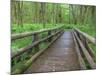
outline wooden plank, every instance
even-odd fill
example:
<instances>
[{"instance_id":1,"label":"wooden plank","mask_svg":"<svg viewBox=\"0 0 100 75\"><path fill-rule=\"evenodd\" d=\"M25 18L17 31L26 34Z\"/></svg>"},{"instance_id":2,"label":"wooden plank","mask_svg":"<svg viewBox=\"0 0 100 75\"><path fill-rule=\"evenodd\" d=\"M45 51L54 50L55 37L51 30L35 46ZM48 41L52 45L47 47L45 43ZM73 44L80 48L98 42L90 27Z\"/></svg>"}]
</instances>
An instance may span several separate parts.
<instances>
[{"instance_id":1,"label":"wooden plank","mask_svg":"<svg viewBox=\"0 0 100 75\"><path fill-rule=\"evenodd\" d=\"M83 32L76 28L74 28L76 32L77 32L81 35L82 35L90 42L94 44L96 44L96 43L95 40L96 42L95 38L94 38L87 34Z\"/></svg>"},{"instance_id":2,"label":"wooden plank","mask_svg":"<svg viewBox=\"0 0 100 75\"><path fill-rule=\"evenodd\" d=\"M74 41L76 48L75 46L78 57L81 69L83 70L84 69L85 71L86 67L84 60L81 55L78 45L78 44L75 38L73 31L72 32L72 33Z\"/></svg>"},{"instance_id":3,"label":"wooden plank","mask_svg":"<svg viewBox=\"0 0 100 75\"><path fill-rule=\"evenodd\" d=\"M96 67L96 66L95 62L94 62L92 57L90 55L87 50L84 46L79 38L78 38L76 33L74 31L75 36L78 41L79 45L80 45L83 52L86 58L92 69L95 69Z\"/></svg>"},{"instance_id":4,"label":"wooden plank","mask_svg":"<svg viewBox=\"0 0 100 75\"><path fill-rule=\"evenodd\" d=\"M48 31L48 36L51 35L51 31ZM51 42L52 38L50 38L49 37L48 42Z\"/></svg>"},{"instance_id":5,"label":"wooden plank","mask_svg":"<svg viewBox=\"0 0 100 75\"><path fill-rule=\"evenodd\" d=\"M34 38L32 42L34 43L34 42L39 40L38 34L34 34ZM34 49L35 47L35 51L39 51L39 44L38 44L36 45L35 45Z\"/></svg>"},{"instance_id":6,"label":"wooden plank","mask_svg":"<svg viewBox=\"0 0 100 75\"><path fill-rule=\"evenodd\" d=\"M24 64L23 65L22 67L25 67L22 69L17 69L15 70L11 73L12 75L19 74L23 73L32 63L39 55L40 57L40 53L41 54L51 46L49 45L53 45L51 44L58 39L63 33L62 31L59 36L58 35L55 39L54 38L51 42L45 49L41 50L34 55Z\"/></svg>"}]
</instances>

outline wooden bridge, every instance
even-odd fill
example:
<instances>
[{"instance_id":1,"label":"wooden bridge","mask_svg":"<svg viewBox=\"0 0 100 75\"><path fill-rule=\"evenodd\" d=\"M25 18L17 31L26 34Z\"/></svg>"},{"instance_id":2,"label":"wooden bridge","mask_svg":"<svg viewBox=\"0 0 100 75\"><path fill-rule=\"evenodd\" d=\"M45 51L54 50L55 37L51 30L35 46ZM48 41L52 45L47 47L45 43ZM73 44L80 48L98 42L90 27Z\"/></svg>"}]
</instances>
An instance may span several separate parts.
<instances>
[{"instance_id":1,"label":"wooden bridge","mask_svg":"<svg viewBox=\"0 0 100 75\"><path fill-rule=\"evenodd\" d=\"M13 68L12 69L12 74L19 74L23 73L28 74L26 73L46 72L50 72L65 71L80 70L91 69L95 69L96 67L96 62L95 58L96 58L94 53L92 49L92 48L89 47L89 43L93 43L91 44L95 45L95 39L92 37L83 32L76 28L74 28L69 31L65 31L63 30L63 26L61 26L56 28L50 29L42 30L34 32L30 32L26 33L15 34L10 37L12 37L11 39L12 41L26 37L30 36L34 36L33 37L32 43L29 46L21 48L18 52L14 53L13 52L11 57L12 61L12 67L16 66L16 64L21 62L23 63L19 66L21 67ZM47 37L39 38L39 35L43 33L46 33ZM43 43L47 44L46 45L46 47L42 49L41 50L40 45ZM23 58L23 55L27 56ZM15 60L17 63L14 64ZM34 52L35 49L35 54Z\"/></svg>"}]
</instances>

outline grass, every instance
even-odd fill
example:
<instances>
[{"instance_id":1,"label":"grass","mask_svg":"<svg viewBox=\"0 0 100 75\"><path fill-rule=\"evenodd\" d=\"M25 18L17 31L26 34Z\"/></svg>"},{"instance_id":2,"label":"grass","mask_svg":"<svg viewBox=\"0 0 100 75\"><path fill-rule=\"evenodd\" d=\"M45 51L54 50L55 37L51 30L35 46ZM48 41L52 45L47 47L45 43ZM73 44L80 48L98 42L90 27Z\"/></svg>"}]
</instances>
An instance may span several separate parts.
<instances>
[{"instance_id":1,"label":"grass","mask_svg":"<svg viewBox=\"0 0 100 75\"><path fill-rule=\"evenodd\" d=\"M11 45L12 52L14 52L18 51L19 48L24 47L32 43L32 37L24 37L26 38L19 39L12 42Z\"/></svg>"},{"instance_id":2,"label":"grass","mask_svg":"<svg viewBox=\"0 0 100 75\"><path fill-rule=\"evenodd\" d=\"M78 26L80 25L76 26L78 28L82 31L88 34L93 37L97 36L96 35L96 27L95 26L87 25Z\"/></svg>"},{"instance_id":3,"label":"grass","mask_svg":"<svg viewBox=\"0 0 100 75\"><path fill-rule=\"evenodd\" d=\"M23 24L23 27L20 25L13 24L11 27L11 34L18 33L20 33L30 31L36 31L41 29L52 28L58 26L60 25L58 24L53 25L51 24L47 24L46 23L45 28L43 28L43 25L41 24Z\"/></svg>"}]
</instances>

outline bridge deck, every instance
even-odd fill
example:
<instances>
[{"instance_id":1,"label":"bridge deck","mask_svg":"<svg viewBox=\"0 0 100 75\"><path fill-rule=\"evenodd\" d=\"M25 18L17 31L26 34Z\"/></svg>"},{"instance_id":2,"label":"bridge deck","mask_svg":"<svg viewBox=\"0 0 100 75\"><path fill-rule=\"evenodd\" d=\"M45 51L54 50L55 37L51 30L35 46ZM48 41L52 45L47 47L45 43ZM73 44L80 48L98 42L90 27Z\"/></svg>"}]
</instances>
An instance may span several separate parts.
<instances>
[{"instance_id":1,"label":"bridge deck","mask_svg":"<svg viewBox=\"0 0 100 75\"><path fill-rule=\"evenodd\" d=\"M78 58L76 53L75 46L71 33L72 32L64 32L64 33L59 39L55 41L55 43L51 45L49 49L47 50L34 61L33 64L23 73L30 73L43 72L47 72L62 71L77 70L81 69L80 68L79 61L78 63Z\"/></svg>"}]
</instances>

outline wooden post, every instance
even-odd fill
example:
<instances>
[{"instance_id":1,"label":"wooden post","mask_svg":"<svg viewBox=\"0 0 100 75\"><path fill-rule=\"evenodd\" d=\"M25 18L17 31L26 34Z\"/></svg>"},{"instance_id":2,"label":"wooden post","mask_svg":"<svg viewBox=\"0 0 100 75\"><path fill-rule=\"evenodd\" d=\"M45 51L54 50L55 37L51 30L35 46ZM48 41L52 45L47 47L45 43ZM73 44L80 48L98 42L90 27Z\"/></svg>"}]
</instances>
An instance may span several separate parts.
<instances>
[{"instance_id":1,"label":"wooden post","mask_svg":"<svg viewBox=\"0 0 100 75\"><path fill-rule=\"evenodd\" d=\"M56 32L59 30L61 29L56 29ZM59 34L55 35L58 36L59 36Z\"/></svg>"},{"instance_id":2,"label":"wooden post","mask_svg":"<svg viewBox=\"0 0 100 75\"><path fill-rule=\"evenodd\" d=\"M86 48L86 41L87 41L85 37L82 35L81 36L81 40L85 48Z\"/></svg>"},{"instance_id":3,"label":"wooden post","mask_svg":"<svg viewBox=\"0 0 100 75\"><path fill-rule=\"evenodd\" d=\"M57 31L57 29L55 29L55 34Z\"/></svg>"},{"instance_id":4,"label":"wooden post","mask_svg":"<svg viewBox=\"0 0 100 75\"><path fill-rule=\"evenodd\" d=\"M52 40L52 38L50 38L49 37L48 42L51 42ZM51 35L51 31L48 31L48 36Z\"/></svg>"},{"instance_id":5,"label":"wooden post","mask_svg":"<svg viewBox=\"0 0 100 75\"><path fill-rule=\"evenodd\" d=\"M81 39L81 37L80 33L76 30L75 31L79 39Z\"/></svg>"},{"instance_id":6,"label":"wooden post","mask_svg":"<svg viewBox=\"0 0 100 75\"><path fill-rule=\"evenodd\" d=\"M39 39L38 34L34 34L33 42L37 41ZM38 44L33 48L35 48L35 52L39 51L39 44Z\"/></svg>"}]
</instances>

